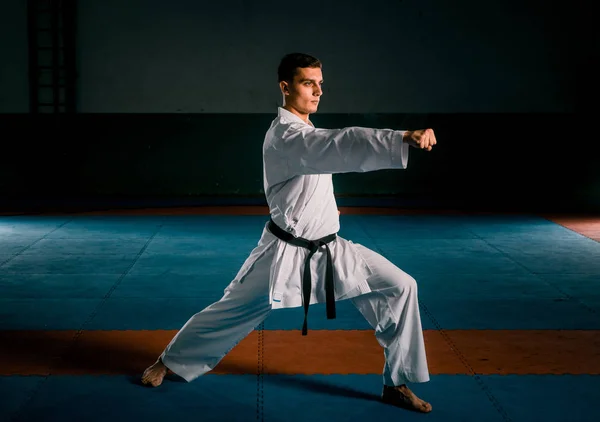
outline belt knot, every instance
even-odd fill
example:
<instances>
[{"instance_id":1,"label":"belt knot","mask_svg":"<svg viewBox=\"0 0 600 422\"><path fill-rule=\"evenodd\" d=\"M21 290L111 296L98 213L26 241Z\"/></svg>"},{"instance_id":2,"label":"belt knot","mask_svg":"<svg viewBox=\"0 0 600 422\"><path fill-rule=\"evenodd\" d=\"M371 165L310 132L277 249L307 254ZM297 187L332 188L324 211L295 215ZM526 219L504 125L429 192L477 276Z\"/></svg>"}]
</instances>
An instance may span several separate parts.
<instances>
[{"instance_id":1,"label":"belt knot","mask_svg":"<svg viewBox=\"0 0 600 422\"><path fill-rule=\"evenodd\" d=\"M321 246L325 246L327 254L327 262L325 283L326 303L327 319L336 319L335 300L335 295L333 277L333 266L331 252L327 244L336 239L337 235L336 233L331 234L316 240L309 240L294 236L279 227L270 219L268 227L271 233L281 240L298 247L304 247L310 251L305 261L302 282L302 293L304 312L305 316L302 331L302 335L307 335L307 319L308 311L312 289L312 284L310 266L310 260Z\"/></svg>"}]
</instances>

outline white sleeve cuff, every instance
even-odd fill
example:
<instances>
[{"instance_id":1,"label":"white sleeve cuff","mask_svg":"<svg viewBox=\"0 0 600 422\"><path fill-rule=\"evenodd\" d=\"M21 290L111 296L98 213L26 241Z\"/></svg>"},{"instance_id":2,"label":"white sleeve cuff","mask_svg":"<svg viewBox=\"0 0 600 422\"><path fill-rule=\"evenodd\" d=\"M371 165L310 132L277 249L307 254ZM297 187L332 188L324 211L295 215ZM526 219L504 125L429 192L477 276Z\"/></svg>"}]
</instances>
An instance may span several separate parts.
<instances>
[{"instance_id":1,"label":"white sleeve cuff","mask_svg":"<svg viewBox=\"0 0 600 422\"><path fill-rule=\"evenodd\" d=\"M403 141L403 136L406 131L396 131L397 136L394 137L394 141L392 147L391 155L392 163L392 168L406 169L407 168L409 152L409 144L404 142Z\"/></svg>"}]
</instances>

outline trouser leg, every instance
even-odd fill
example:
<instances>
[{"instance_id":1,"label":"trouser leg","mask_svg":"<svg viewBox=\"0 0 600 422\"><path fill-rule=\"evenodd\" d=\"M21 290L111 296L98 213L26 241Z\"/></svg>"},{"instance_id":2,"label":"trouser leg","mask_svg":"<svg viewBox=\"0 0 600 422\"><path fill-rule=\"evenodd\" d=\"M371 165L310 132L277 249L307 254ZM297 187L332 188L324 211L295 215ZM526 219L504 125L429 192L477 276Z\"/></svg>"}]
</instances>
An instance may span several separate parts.
<instances>
[{"instance_id":1,"label":"trouser leg","mask_svg":"<svg viewBox=\"0 0 600 422\"><path fill-rule=\"evenodd\" d=\"M429 374L418 302L416 280L381 255L361 245L357 245L359 251L374 273L367 280L372 292L351 299L354 304L375 330L375 334L379 343L384 349L385 363L383 371L384 384L391 386L401 385L409 382L424 382L429 381Z\"/></svg>"},{"instance_id":2,"label":"trouser leg","mask_svg":"<svg viewBox=\"0 0 600 422\"><path fill-rule=\"evenodd\" d=\"M221 299L190 318L171 341L160 357L164 364L175 373L189 382L213 369L228 352L267 318L272 308L269 302L269 270L271 261L270 257L266 256L258 260L246 275L241 283L235 280L229 285Z\"/></svg>"}]
</instances>

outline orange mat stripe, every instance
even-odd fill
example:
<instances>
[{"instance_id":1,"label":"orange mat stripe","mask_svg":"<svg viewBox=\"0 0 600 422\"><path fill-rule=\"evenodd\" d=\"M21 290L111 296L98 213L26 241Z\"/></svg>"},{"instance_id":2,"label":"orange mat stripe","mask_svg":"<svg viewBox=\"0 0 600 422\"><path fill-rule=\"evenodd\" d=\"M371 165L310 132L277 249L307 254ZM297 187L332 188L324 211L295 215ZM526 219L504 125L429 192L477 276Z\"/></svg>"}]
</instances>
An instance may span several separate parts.
<instances>
[{"instance_id":1,"label":"orange mat stripe","mask_svg":"<svg viewBox=\"0 0 600 422\"><path fill-rule=\"evenodd\" d=\"M424 330L430 374L600 374L600 331L524 330L450 330L446 331ZM68 375L137 374L154 361L176 332L172 330L142 330L138 331L84 331L74 342L76 331L0 331L0 375ZM300 331L263 331L262 350L264 374L381 374L384 362L383 353L371 330L349 331L312 330L307 336L301 336ZM256 374L258 364L258 333L253 332L233 349L211 373L217 374Z\"/></svg>"},{"instance_id":2,"label":"orange mat stripe","mask_svg":"<svg viewBox=\"0 0 600 422\"><path fill-rule=\"evenodd\" d=\"M461 352L470 366L479 374L600 374L600 330L484 330L480 331L464 330L450 330L446 332L452 344Z\"/></svg>"},{"instance_id":3,"label":"orange mat stripe","mask_svg":"<svg viewBox=\"0 0 600 422\"><path fill-rule=\"evenodd\" d=\"M600 216L585 215L587 216L546 216L549 220L565 227L589 238L600 241Z\"/></svg>"}]
</instances>

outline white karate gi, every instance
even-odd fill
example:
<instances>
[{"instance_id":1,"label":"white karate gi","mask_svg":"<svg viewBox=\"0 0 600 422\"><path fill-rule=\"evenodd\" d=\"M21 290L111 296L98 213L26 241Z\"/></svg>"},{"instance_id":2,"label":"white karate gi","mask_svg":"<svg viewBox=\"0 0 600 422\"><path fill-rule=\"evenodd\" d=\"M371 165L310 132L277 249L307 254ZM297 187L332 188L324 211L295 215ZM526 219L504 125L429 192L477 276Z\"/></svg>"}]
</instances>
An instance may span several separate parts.
<instances>
[{"instance_id":1,"label":"white karate gi","mask_svg":"<svg viewBox=\"0 0 600 422\"><path fill-rule=\"evenodd\" d=\"M364 172L382 169L405 169L408 161L408 145L402 142L403 131L353 127L332 130L318 129L281 107L266 134L263 147L264 187L272 219L280 227L296 236L311 240L339 231L339 216L332 184L332 173ZM302 275L307 249L290 245L271 234L265 225L261 239L226 289L221 299L190 318L169 344L161 356L163 364L189 382L214 368L229 351L260 324L273 309L302 306ZM333 259L336 300L350 299L374 329L377 340L384 349L385 361L383 376L385 385L399 385L409 382L425 382L429 380L415 280L382 256L363 246L337 236L329 245ZM327 254L323 246L311 259L312 287L310 304L325 302L324 279Z\"/></svg>"}]
</instances>

